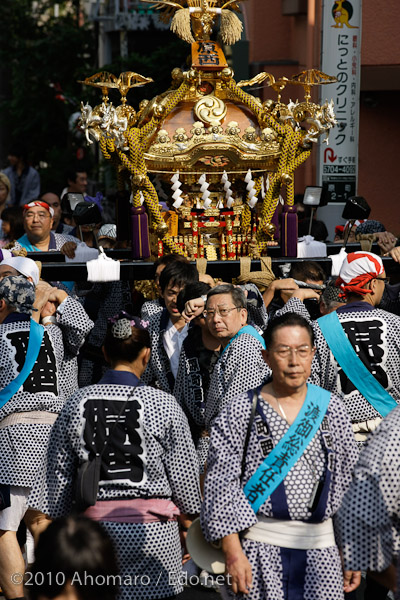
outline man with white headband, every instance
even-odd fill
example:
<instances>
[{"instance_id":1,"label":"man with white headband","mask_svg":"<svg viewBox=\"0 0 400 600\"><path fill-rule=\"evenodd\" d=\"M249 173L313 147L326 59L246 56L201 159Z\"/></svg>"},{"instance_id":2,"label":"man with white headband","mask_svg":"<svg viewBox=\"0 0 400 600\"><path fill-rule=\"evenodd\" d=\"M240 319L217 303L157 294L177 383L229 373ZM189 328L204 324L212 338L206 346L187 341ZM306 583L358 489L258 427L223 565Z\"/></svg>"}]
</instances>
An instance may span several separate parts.
<instances>
[{"instance_id":1,"label":"man with white headband","mask_svg":"<svg viewBox=\"0 0 400 600\"><path fill-rule=\"evenodd\" d=\"M369 252L359 251L347 255L336 282L347 302L331 314L312 322L316 339L317 351L312 373L313 382L341 396L351 419L356 438L359 443L365 442L369 433L377 427L382 419L396 404L400 403L400 317L377 308L381 301L387 280L381 257ZM310 318L300 298L292 297L280 312L296 312ZM367 388L376 388L372 396ZM366 390L363 385L363 381L368 381ZM337 345L343 349L341 353L337 351Z\"/></svg>"},{"instance_id":2,"label":"man with white headband","mask_svg":"<svg viewBox=\"0 0 400 600\"><path fill-rule=\"evenodd\" d=\"M22 275L32 282L35 287L39 282L40 275L38 266L33 260L26 257L20 257L22 256L15 257L11 256L0 260L0 279L10 275Z\"/></svg>"}]
</instances>

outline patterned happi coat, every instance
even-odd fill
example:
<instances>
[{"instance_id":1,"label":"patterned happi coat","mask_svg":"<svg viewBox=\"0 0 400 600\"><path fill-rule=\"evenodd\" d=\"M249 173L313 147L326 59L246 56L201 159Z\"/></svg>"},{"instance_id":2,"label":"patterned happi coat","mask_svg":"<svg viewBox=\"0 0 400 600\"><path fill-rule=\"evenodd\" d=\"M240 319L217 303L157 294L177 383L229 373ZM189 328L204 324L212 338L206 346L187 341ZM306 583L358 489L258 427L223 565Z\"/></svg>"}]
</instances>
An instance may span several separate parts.
<instances>
[{"instance_id":1,"label":"patterned happi coat","mask_svg":"<svg viewBox=\"0 0 400 600\"><path fill-rule=\"evenodd\" d=\"M247 449L244 473L242 473L242 459L254 392L250 391L235 398L216 418L212 429L205 484L205 494L201 517L202 528L208 540L217 540L230 534L242 532L256 523L257 518L243 491L244 486L266 457L288 430L289 424L259 395L256 412ZM349 419L340 400L332 396L325 416L318 431L284 480L261 506L257 514L277 519L321 522L335 516L350 481L352 468L357 459L358 454ZM341 563L337 545L323 549L301 550L287 549L243 538L242 547L252 566L253 583L250 593L245 597L251 600L342 600L344 596ZM315 482L315 476L324 482L319 502L313 514L309 511L308 506Z\"/></svg>"},{"instance_id":2,"label":"patterned happi coat","mask_svg":"<svg viewBox=\"0 0 400 600\"><path fill-rule=\"evenodd\" d=\"M180 357L178 371L173 394L189 419L189 423L193 424L193 428L199 431L205 429L205 415L206 399L211 377L215 366L221 355L220 351L207 350L202 341L202 333L200 326L193 326L189 331L188 335L183 343Z\"/></svg>"},{"instance_id":3,"label":"patterned happi coat","mask_svg":"<svg viewBox=\"0 0 400 600\"><path fill-rule=\"evenodd\" d=\"M151 301L147 301L143 304L141 308L140 315L142 320L148 320L150 316L155 315L153 314L161 313L165 305L161 304L160 299L156 299Z\"/></svg>"},{"instance_id":4,"label":"patterned happi coat","mask_svg":"<svg viewBox=\"0 0 400 600\"><path fill-rule=\"evenodd\" d=\"M271 373L261 354L262 346L259 340L247 333L243 333L233 340L223 352L215 366L212 374L206 402L205 415L205 421L206 429L209 430L214 419L229 402L240 393L256 387L263 383Z\"/></svg>"},{"instance_id":5,"label":"patterned happi coat","mask_svg":"<svg viewBox=\"0 0 400 600\"><path fill-rule=\"evenodd\" d=\"M101 350L106 334L108 318L112 317L117 314L122 310L130 311L131 296L129 286L129 282L123 281L118 282L96 283L90 290L91 296L96 298L99 304L98 310L94 312L95 326L91 329L82 352L83 357L79 374L79 386L82 387L93 384L98 382L107 369ZM90 309L88 306L88 313Z\"/></svg>"},{"instance_id":6,"label":"patterned happi coat","mask_svg":"<svg viewBox=\"0 0 400 600\"><path fill-rule=\"evenodd\" d=\"M260 291L256 285L251 283L249 283L244 285L240 286L247 294L248 323L252 325L263 332L266 328L268 323L268 313L264 303L263 297Z\"/></svg>"},{"instance_id":7,"label":"patterned happi coat","mask_svg":"<svg viewBox=\"0 0 400 600\"><path fill-rule=\"evenodd\" d=\"M357 570L383 571L390 565L399 552L400 528L400 491L399 482L400 460L400 407L397 407L386 417L375 432L371 434L366 445L363 449L354 470L352 483L344 498L338 514L338 530L343 551L345 567ZM400 598L399 575L396 599Z\"/></svg>"},{"instance_id":8,"label":"patterned happi coat","mask_svg":"<svg viewBox=\"0 0 400 600\"><path fill-rule=\"evenodd\" d=\"M86 337L94 326L94 324L90 319L83 307L77 300L70 296L60 305L56 312L57 325L53 324L46 326L50 329L59 327L61 329L64 346L64 355L59 371L60 393L66 401L74 392L78 390L78 362L77 357Z\"/></svg>"},{"instance_id":9,"label":"patterned happi coat","mask_svg":"<svg viewBox=\"0 0 400 600\"><path fill-rule=\"evenodd\" d=\"M223 350L216 352L207 350L203 345L200 327L194 327L189 330L187 338L183 342L174 390L174 395L188 417L189 423L193 424L192 431L197 428L198 432L205 429L206 400L214 367L221 356ZM252 325L261 333L266 326L268 318L262 296L255 284L247 284L239 287L247 291L248 322Z\"/></svg>"},{"instance_id":10,"label":"patterned happi coat","mask_svg":"<svg viewBox=\"0 0 400 600\"><path fill-rule=\"evenodd\" d=\"M0 483L31 488L28 504L32 508L41 492L40 488L42 483L39 476L45 468L47 447L50 431L52 426L48 424L14 424L0 429ZM0 410L0 421L9 415L17 412L46 411L50 413L60 413L65 400L59 393L59 374L64 356L64 348L61 330L54 325L51 329L45 328L44 335L39 354L31 373L21 387ZM26 351L29 336L30 320L28 315L12 312L0 326L0 388L2 389L17 377L25 361Z\"/></svg>"},{"instance_id":11,"label":"patterned happi coat","mask_svg":"<svg viewBox=\"0 0 400 600\"><path fill-rule=\"evenodd\" d=\"M220 357L221 352L206 349L203 345L201 327L195 325L189 329L189 333L183 343L179 360L179 365L173 394L187 416L198 456L201 473L203 471L207 456L209 440L206 430L205 422L206 402L211 376L215 366Z\"/></svg>"},{"instance_id":12,"label":"patterned happi coat","mask_svg":"<svg viewBox=\"0 0 400 600\"><path fill-rule=\"evenodd\" d=\"M366 367L393 398L396 402L400 403L400 317L377 308L364 301L350 303L339 308L336 312L347 336L355 351ZM341 397L352 422L357 423L381 416L353 385L339 366L330 350L317 321L312 321L317 352L313 362L311 381ZM309 319L308 313L303 303L298 298L291 298L280 312L296 312Z\"/></svg>"},{"instance_id":13,"label":"patterned happi coat","mask_svg":"<svg viewBox=\"0 0 400 600\"><path fill-rule=\"evenodd\" d=\"M400 316L400 283L391 285L389 284L385 284L385 288L379 307L383 310L394 313L396 315Z\"/></svg>"},{"instance_id":14,"label":"patterned happi coat","mask_svg":"<svg viewBox=\"0 0 400 600\"><path fill-rule=\"evenodd\" d=\"M197 514L200 509L200 493L198 479L198 464L186 417L172 396L145 385L131 373L109 370L99 383L79 391L70 398L54 426L49 446L46 491L41 506L52 518L67 514L71 511L72 488L78 464L101 452L110 426L121 409L121 403L129 400L103 453L98 500L111 500L131 498L160 498L171 499L182 513ZM181 553L177 521L149 523L103 523L115 542L121 575L141 576L147 574L150 584L122 587L121 598L132 599L163 598L183 591L179 575L181 571Z\"/></svg>"},{"instance_id":15,"label":"patterned happi coat","mask_svg":"<svg viewBox=\"0 0 400 600\"><path fill-rule=\"evenodd\" d=\"M175 377L171 370L170 362L166 351L164 347L164 334L166 330L170 316L166 308L163 308L163 310L148 314L147 320L149 321L148 329L150 334L151 344L151 357L145 372L141 379L147 384L152 385L168 393L173 393L175 384Z\"/></svg>"},{"instance_id":16,"label":"patterned happi coat","mask_svg":"<svg viewBox=\"0 0 400 600\"><path fill-rule=\"evenodd\" d=\"M68 242L73 242L77 244L82 243L79 239L71 235L58 233L50 232L50 239L48 251L60 251L64 244ZM14 245L13 250L21 250L21 248L25 248L19 240L17 240Z\"/></svg>"}]
</instances>

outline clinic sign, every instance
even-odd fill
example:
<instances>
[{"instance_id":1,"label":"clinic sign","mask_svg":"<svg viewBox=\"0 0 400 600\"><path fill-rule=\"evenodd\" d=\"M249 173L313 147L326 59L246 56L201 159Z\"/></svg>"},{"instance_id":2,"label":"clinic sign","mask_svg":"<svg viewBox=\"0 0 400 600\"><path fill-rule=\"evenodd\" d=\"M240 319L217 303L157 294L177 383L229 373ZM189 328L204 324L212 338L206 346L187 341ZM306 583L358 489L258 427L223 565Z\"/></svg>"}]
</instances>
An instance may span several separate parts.
<instances>
[{"instance_id":1,"label":"clinic sign","mask_svg":"<svg viewBox=\"0 0 400 600\"><path fill-rule=\"evenodd\" d=\"M328 202L345 202L349 196L355 195L357 191L358 157L359 98L360 84L361 28L361 10L362 0L324 0L322 18L322 46L321 71L337 78L337 82L325 87L321 87L321 103L326 97L334 99L334 109L338 125L330 132L329 145L319 142L318 169L318 182L328 193Z\"/></svg>"}]
</instances>

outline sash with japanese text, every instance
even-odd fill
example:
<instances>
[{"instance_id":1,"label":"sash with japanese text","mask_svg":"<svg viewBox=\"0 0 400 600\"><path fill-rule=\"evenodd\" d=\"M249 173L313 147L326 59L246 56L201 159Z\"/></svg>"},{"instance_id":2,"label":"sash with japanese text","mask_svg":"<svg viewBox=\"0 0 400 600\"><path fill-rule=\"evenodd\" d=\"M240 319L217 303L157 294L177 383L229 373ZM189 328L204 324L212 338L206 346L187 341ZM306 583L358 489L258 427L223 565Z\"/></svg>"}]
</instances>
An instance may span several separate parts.
<instances>
[{"instance_id":1,"label":"sash with japanese text","mask_svg":"<svg viewBox=\"0 0 400 600\"><path fill-rule=\"evenodd\" d=\"M331 395L328 391L311 384L307 384L307 394L302 407L292 425L245 485L244 492L255 514L262 505L281 483L294 465L300 458L318 430L327 411Z\"/></svg>"},{"instance_id":2,"label":"sash with japanese text","mask_svg":"<svg viewBox=\"0 0 400 600\"><path fill-rule=\"evenodd\" d=\"M335 310L321 318L317 321L321 330L330 349L339 365L345 374L355 387L383 418L398 405L394 399L378 380L378 372L375 377L363 362L356 352L344 330L342 324ZM371 366L376 372L378 367L378 359L374 357L372 361L370 357ZM378 326L379 322L373 324L375 331L379 331ZM367 337L365 331L361 334L364 339ZM375 348L379 345L374 343Z\"/></svg>"}]
</instances>

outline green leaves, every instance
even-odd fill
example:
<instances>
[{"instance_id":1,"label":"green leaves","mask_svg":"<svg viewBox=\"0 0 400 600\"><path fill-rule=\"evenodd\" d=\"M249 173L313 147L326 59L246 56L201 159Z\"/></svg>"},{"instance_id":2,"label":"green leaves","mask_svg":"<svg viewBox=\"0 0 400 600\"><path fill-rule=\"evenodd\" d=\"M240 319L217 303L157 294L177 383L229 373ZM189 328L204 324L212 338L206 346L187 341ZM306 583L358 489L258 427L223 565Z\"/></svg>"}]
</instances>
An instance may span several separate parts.
<instances>
[{"instance_id":1,"label":"green leaves","mask_svg":"<svg viewBox=\"0 0 400 600\"><path fill-rule=\"evenodd\" d=\"M51 149L58 145L73 155L72 142L68 127L68 120L71 114L79 109L81 86L75 81L95 69L95 42L94 33L89 26L78 26L74 9L68 8L68 3L60 3L60 17L54 19L53 12L54 1L43 1L38 3L37 14L32 14L32 0L9 0L0 3L0 20L3 32L0 41L0 63L4 79L8 84L9 90L0 103L0 119L8 134L7 139L9 144L15 141L24 142L28 148L34 166L41 160L51 163Z\"/></svg>"}]
</instances>

